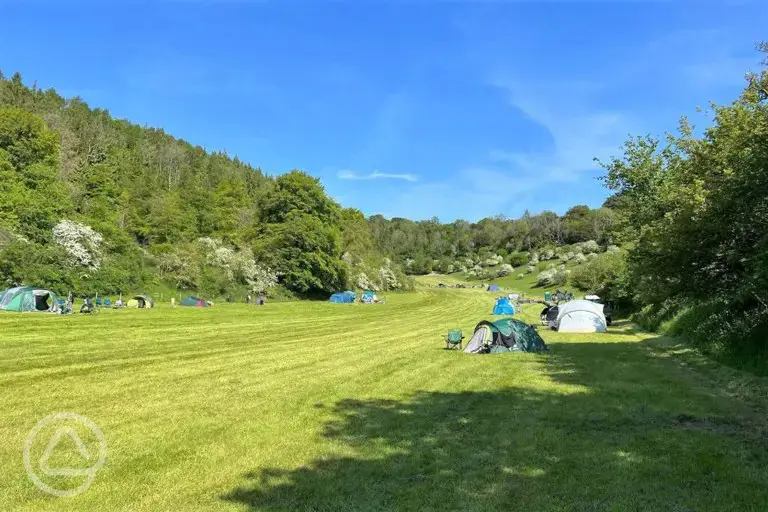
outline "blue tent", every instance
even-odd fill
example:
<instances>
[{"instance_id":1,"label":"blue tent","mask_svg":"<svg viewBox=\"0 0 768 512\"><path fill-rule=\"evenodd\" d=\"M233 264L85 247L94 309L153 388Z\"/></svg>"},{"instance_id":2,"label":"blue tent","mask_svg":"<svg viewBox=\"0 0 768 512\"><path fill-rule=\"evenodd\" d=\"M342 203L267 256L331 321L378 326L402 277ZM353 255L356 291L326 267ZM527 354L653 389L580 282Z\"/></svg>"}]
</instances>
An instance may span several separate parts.
<instances>
[{"instance_id":1,"label":"blue tent","mask_svg":"<svg viewBox=\"0 0 768 512\"><path fill-rule=\"evenodd\" d=\"M352 291L346 291L344 292L336 293L332 294L329 300L332 303L353 303L355 300L355 293Z\"/></svg>"},{"instance_id":2,"label":"blue tent","mask_svg":"<svg viewBox=\"0 0 768 512\"><path fill-rule=\"evenodd\" d=\"M375 295L374 292L370 291L364 291L361 296L361 301L364 303L373 303L375 299Z\"/></svg>"},{"instance_id":3,"label":"blue tent","mask_svg":"<svg viewBox=\"0 0 768 512\"><path fill-rule=\"evenodd\" d=\"M501 297L497 299L497 300L492 313L494 315L515 315L515 309L511 302L509 298L505 297Z\"/></svg>"},{"instance_id":4,"label":"blue tent","mask_svg":"<svg viewBox=\"0 0 768 512\"><path fill-rule=\"evenodd\" d=\"M498 285L492 284L488 286L487 291L500 291L500 287Z\"/></svg>"}]
</instances>

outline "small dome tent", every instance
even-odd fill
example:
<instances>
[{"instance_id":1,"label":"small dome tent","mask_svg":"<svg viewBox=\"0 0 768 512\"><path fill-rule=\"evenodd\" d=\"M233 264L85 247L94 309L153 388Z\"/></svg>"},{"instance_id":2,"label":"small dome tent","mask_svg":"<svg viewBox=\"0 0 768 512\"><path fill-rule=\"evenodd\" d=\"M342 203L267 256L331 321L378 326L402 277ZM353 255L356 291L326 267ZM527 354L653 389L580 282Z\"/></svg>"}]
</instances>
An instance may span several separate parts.
<instances>
[{"instance_id":1,"label":"small dome tent","mask_svg":"<svg viewBox=\"0 0 768 512\"><path fill-rule=\"evenodd\" d=\"M180 301L180 306L195 307L202 308L209 307L210 304L203 298L201 298L194 296L190 296Z\"/></svg>"},{"instance_id":2,"label":"small dome tent","mask_svg":"<svg viewBox=\"0 0 768 512\"><path fill-rule=\"evenodd\" d=\"M474 333L464 350L465 353L482 354L508 352L535 352L548 351L548 348L537 332L530 326L519 320L509 318L495 321L496 322L482 321L475 327Z\"/></svg>"},{"instance_id":3,"label":"small dome tent","mask_svg":"<svg viewBox=\"0 0 768 512\"><path fill-rule=\"evenodd\" d=\"M508 297L501 297L496 300L496 302L492 312L493 315L514 315L516 310Z\"/></svg>"},{"instance_id":4,"label":"small dome tent","mask_svg":"<svg viewBox=\"0 0 768 512\"><path fill-rule=\"evenodd\" d=\"M329 302L334 303L353 303L356 297L354 291L344 291L346 292L335 293L330 296Z\"/></svg>"},{"instance_id":5,"label":"small dome tent","mask_svg":"<svg viewBox=\"0 0 768 512\"><path fill-rule=\"evenodd\" d=\"M133 296L127 303L126 306L130 308L154 308L154 301L150 296L143 294Z\"/></svg>"},{"instance_id":6,"label":"small dome tent","mask_svg":"<svg viewBox=\"0 0 768 512\"><path fill-rule=\"evenodd\" d=\"M500 287L498 285L494 284L490 284L487 288L487 291L493 292L494 291L500 291Z\"/></svg>"},{"instance_id":7,"label":"small dome tent","mask_svg":"<svg viewBox=\"0 0 768 512\"><path fill-rule=\"evenodd\" d=\"M586 300L575 300L559 306L557 321L557 328L558 332L577 333L606 332L606 320L603 310L603 305Z\"/></svg>"},{"instance_id":8,"label":"small dome tent","mask_svg":"<svg viewBox=\"0 0 768 512\"><path fill-rule=\"evenodd\" d=\"M17 287L6 290L0 297L0 310L20 312L44 312L61 313L61 308L59 298L54 292L38 287L27 286L25 287Z\"/></svg>"}]
</instances>

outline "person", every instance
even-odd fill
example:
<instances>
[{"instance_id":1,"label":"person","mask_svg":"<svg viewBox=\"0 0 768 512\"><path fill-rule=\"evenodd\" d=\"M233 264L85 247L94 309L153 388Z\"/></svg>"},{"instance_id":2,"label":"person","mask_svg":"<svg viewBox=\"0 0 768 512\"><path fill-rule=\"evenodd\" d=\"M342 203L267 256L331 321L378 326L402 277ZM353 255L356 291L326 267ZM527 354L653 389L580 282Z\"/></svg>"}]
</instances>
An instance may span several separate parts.
<instances>
[{"instance_id":1,"label":"person","mask_svg":"<svg viewBox=\"0 0 768 512\"><path fill-rule=\"evenodd\" d=\"M252 298L250 294L248 294L247 297L246 303L249 304L251 303Z\"/></svg>"},{"instance_id":2,"label":"person","mask_svg":"<svg viewBox=\"0 0 768 512\"><path fill-rule=\"evenodd\" d=\"M115 303L115 307L118 308L123 307L123 302L121 296Z\"/></svg>"},{"instance_id":3,"label":"person","mask_svg":"<svg viewBox=\"0 0 768 512\"><path fill-rule=\"evenodd\" d=\"M175 308L175 297L172 297L171 300L171 304L172 308Z\"/></svg>"}]
</instances>

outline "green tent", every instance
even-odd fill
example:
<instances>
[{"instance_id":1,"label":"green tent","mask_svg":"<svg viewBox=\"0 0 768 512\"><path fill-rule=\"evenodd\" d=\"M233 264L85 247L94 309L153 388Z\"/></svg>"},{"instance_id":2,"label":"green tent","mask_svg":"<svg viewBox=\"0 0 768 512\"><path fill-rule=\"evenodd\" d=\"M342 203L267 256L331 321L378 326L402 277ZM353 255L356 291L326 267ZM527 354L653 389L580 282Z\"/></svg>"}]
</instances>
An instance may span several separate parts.
<instances>
[{"instance_id":1,"label":"green tent","mask_svg":"<svg viewBox=\"0 0 768 512\"><path fill-rule=\"evenodd\" d=\"M548 350L546 345L535 329L521 321L513 318L504 318L493 322L483 321L477 324L473 335L463 352L468 353L479 353L524 352L539 352Z\"/></svg>"},{"instance_id":2,"label":"green tent","mask_svg":"<svg viewBox=\"0 0 768 512\"><path fill-rule=\"evenodd\" d=\"M154 308L154 302L152 298L148 295L144 294L140 294L133 297L126 303L126 307L131 308Z\"/></svg>"},{"instance_id":3,"label":"green tent","mask_svg":"<svg viewBox=\"0 0 768 512\"><path fill-rule=\"evenodd\" d=\"M0 296L0 310L20 312L49 312L60 313L61 309L58 296L53 292L43 288L28 286L11 288L5 291Z\"/></svg>"},{"instance_id":4,"label":"green tent","mask_svg":"<svg viewBox=\"0 0 768 512\"><path fill-rule=\"evenodd\" d=\"M209 307L210 304L203 298L192 296L190 296L180 301L180 306L198 307L202 308L205 307Z\"/></svg>"}]
</instances>

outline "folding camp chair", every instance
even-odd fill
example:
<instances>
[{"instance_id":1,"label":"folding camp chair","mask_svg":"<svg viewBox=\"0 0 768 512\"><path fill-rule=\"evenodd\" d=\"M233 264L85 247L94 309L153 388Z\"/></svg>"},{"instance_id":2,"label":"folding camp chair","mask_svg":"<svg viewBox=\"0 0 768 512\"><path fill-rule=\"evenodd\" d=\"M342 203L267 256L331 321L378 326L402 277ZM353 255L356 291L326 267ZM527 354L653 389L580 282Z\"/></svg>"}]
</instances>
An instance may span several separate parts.
<instances>
[{"instance_id":1,"label":"folding camp chair","mask_svg":"<svg viewBox=\"0 0 768 512\"><path fill-rule=\"evenodd\" d=\"M447 335L442 335L446 343L446 347L444 347L448 350L458 348L460 351L462 348L463 341L464 337L461 330L450 330Z\"/></svg>"}]
</instances>

